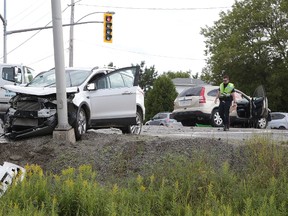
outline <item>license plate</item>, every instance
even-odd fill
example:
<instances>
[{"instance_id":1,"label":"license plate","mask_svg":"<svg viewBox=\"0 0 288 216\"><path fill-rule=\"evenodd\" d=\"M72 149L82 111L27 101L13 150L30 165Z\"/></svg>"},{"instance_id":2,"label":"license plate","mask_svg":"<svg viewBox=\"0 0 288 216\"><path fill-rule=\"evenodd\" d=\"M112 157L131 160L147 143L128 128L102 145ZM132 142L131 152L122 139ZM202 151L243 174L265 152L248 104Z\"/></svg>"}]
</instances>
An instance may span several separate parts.
<instances>
[{"instance_id":1,"label":"license plate","mask_svg":"<svg viewBox=\"0 0 288 216\"><path fill-rule=\"evenodd\" d=\"M187 106L191 105L192 100L186 100L184 101L179 101L179 105L182 106Z\"/></svg>"}]
</instances>

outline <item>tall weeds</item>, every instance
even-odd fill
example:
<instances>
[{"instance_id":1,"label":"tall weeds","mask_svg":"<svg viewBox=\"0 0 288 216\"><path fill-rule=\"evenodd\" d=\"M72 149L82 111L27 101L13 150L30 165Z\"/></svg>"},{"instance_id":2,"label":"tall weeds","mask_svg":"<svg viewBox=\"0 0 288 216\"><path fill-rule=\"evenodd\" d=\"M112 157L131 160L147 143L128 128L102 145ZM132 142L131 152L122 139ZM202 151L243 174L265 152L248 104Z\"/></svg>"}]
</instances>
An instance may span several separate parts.
<instances>
[{"instance_id":1,"label":"tall weeds","mask_svg":"<svg viewBox=\"0 0 288 216\"><path fill-rule=\"evenodd\" d=\"M44 174L38 165L30 165L26 167L27 173L26 177L22 183L13 185L0 200L0 215L10 216L23 215L90 215L110 216L123 215L182 215L288 215L288 184L287 180L288 172L287 146L280 146L268 140L262 140L258 138L249 142L238 151L236 156L244 159L246 163L238 164L227 160L220 169L213 167L214 161L209 160L205 157L200 156L196 161L187 157L178 155L166 155L162 163L158 163L147 176L137 176L124 186L113 184L100 185L96 180L96 174L89 165L84 165L76 169L70 168L62 171L62 175ZM237 164L242 169L236 168Z\"/></svg>"}]
</instances>

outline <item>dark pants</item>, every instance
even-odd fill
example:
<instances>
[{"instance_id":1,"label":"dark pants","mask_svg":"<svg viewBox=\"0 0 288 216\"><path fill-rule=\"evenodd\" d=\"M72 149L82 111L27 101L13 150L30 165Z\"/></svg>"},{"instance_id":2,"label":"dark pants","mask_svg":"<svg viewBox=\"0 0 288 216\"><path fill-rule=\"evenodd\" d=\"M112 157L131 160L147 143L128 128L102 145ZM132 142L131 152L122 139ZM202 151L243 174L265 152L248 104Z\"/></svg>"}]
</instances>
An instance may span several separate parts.
<instances>
[{"instance_id":1,"label":"dark pants","mask_svg":"<svg viewBox=\"0 0 288 216\"><path fill-rule=\"evenodd\" d=\"M231 104L231 100L220 100L219 110L219 114L223 121L223 125L229 126L230 122L229 117L229 113Z\"/></svg>"}]
</instances>

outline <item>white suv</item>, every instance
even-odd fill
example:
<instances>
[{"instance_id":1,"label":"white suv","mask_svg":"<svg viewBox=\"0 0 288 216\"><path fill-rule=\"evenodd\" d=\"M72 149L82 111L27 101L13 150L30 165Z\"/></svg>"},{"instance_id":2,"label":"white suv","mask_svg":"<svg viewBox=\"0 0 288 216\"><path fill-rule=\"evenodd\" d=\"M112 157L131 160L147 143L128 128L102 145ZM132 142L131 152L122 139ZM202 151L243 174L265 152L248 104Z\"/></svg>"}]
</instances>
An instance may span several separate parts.
<instances>
[{"instance_id":1,"label":"white suv","mask_svg":"<svg viewBox=\"0 0 288 216\"><path fill-rule=\"evenodd\" d=\"M66 86L68 109L68 122L74 128L76 140L80 139L82 134L89 128L106 128L113 127L121 129L123 133L127 133L140 134L145 116L144 97L144 92L138 85L140 68L137 66L117 69L109 68L98 68L88 69L70 68L66 69ZM57 109L56 90L55 69L38 74L27 86L20 86L8 85L3 87L7 90L17 93L10 101L10 107L7 113L4 123L4 131L6 136L13 139L22 137L52 133L57 124Z\"/></svg>"},{"instance_id":2,"label":"white suv","mask_svg":"<svg viewBox=\"0 0 288 216\"><path fill-rule=\"evenodd\" d=\"M185 126L192 126L197 123L210 124L215 127L222 126L223 122L220 116L218 111L219 107L219 100L216 105L214 102L219 88L219 86L214 86L209 85L203 86L192 87L185 90L180 93L174 102L174 109L173 113L174 119L181 122ZM266 128L267 124L270 119L270 112L268 108L268 102L263 86L259 86L255 91L252 98L239 90L235 89L236 95L237 109L231 110L230 115L230 124L233 125L240 124L245 127L252 127Z\"/></svg>"}]
</instances>

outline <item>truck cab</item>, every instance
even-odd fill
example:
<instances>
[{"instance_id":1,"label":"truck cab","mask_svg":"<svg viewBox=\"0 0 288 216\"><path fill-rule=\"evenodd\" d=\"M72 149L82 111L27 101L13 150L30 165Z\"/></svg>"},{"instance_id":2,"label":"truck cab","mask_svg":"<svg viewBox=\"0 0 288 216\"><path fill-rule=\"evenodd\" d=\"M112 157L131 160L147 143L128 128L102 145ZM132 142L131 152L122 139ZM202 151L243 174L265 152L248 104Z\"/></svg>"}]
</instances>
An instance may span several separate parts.
<instances>
[{"instance_id":1,"label":"truck cab","mask_svg":"<svg viewBox=\"0 0 288 216\"><path fill-rule=\"evenodd\" d=\"M6 112L9 107L9 101L11 97L15 95L15 93L9 91L2 88L4 85L10 85L8 84L15 85L24 85L30 82L34 76L35 73L33 69L23 65L19 64L0 64L0 117L3 121L4 116Z\"/></svg>"}]
</instances>

